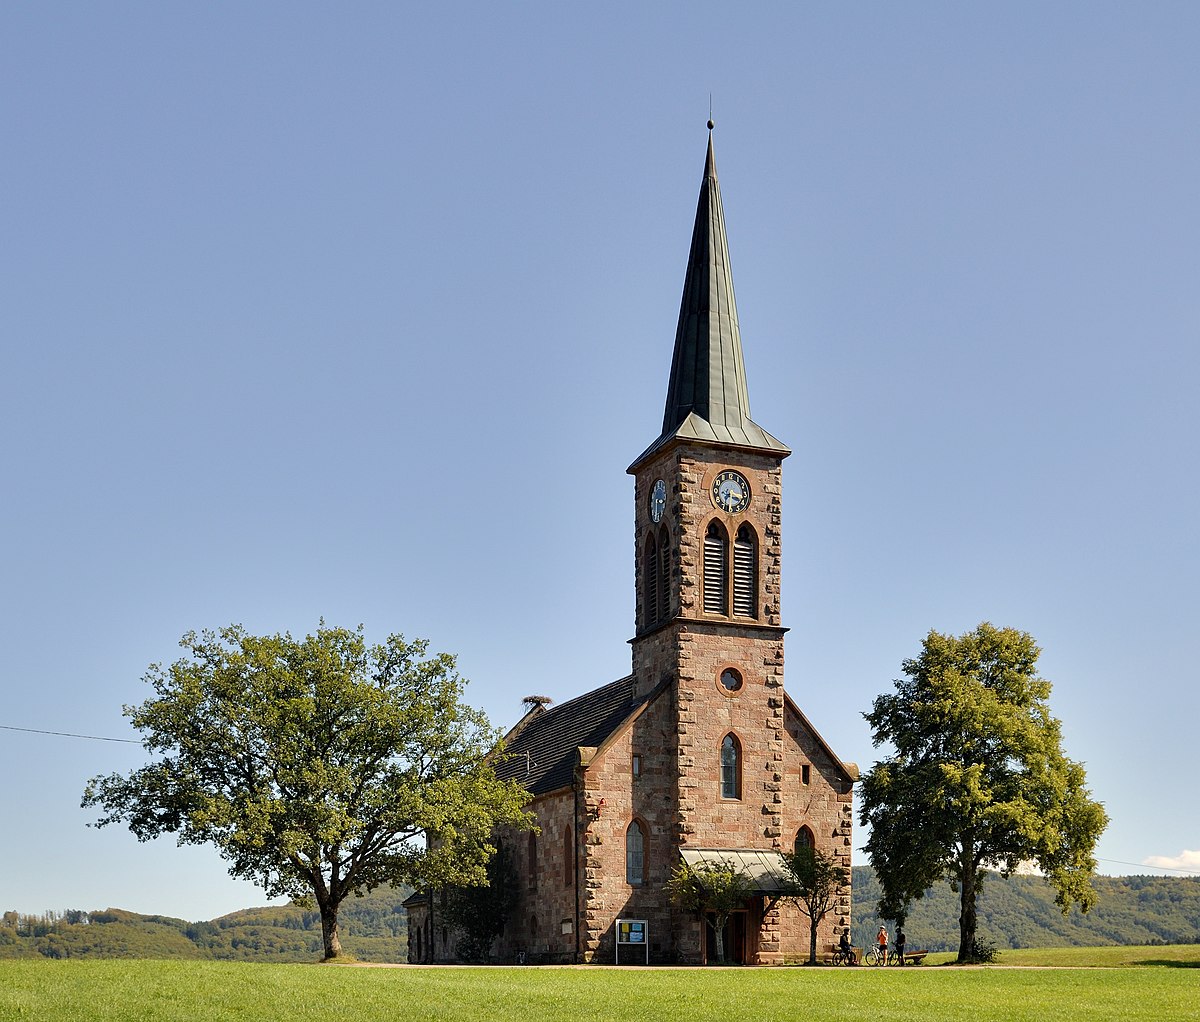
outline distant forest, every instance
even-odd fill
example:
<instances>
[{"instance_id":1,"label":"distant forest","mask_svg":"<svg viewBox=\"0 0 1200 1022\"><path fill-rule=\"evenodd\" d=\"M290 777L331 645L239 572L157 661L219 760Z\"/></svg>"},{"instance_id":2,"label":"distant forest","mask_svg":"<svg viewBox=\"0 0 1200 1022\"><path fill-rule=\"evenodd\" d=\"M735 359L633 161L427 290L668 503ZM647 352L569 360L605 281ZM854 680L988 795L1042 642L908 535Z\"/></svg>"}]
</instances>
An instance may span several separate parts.
<instances>
[{"instance_id":1,"label":"distant forest","mask_svg":"<svg viewBox=\"0 0 1200 1022\"><path fill-rule=\"evenodd\" d=\"M1075 946L1186 944L1200 943L1200 877L1127 876L1094 878L1099 901L1087 915L1074 908L1066 916L1054 902L1052 888L1039 876L987 876L977 904L979 939L1000 949ZM911 906L905 926L908 949L957 951L959 943L959 896L944 884L933 888ZM880 887L870 866L853 868L853 942L862 947L872 942L881 920L877 914ZM883 920L894 934L894 921Z\"/></svg>"},{"instance_id":2,"label":"distant forest","mask_svg":"<svg viewBox=\"0 0 1200 1022\"><path fill-rule=\"evenodd\" d=\"M53 958L166 958L290 962L314 962L323 955L319 913L293 905L244 909L211 921L191 922L159 915L143 915L117 909L90 912L72 911L35 916L6 912L0 918L0 958L43 956ZM364 962L404 962L407 958L407 917L402 902L412 893L410 889L381 888L362 898L348 898L339 914L339 929L345 950Z\"/></svg>"},{"instance_id":3,"label":"distant forest","mask_svg":"<svg viewBox=\"0 0 1200 1022\"><path fill-rule=\"evenodd\" d=\"M318 913L290 905L243 910L205 923L118 910L53 912L38 916L5 912L0 918L0 957L101 958L173 958L313 962L323 954ZM1100 902L1087 916L1075 910L1064 916L1054 903L1050 887L1038 877L1020 876L1005 879L993 874L986 880L979 905L979 937L999 948L1200 943L1200 877L1177 878L1141 876L1096 879ZM410 890L388 888L345 902L339 918L344 948L362 961L405 962L407 953L405 900ZM954 950L958 944L958 900L948 886L938 886L913 905L906 924L909 949ZM871 943L880 921L875 912L880 890L869 866L853 869L853 938L857 946Z\"/></svg>"}]
</instances>

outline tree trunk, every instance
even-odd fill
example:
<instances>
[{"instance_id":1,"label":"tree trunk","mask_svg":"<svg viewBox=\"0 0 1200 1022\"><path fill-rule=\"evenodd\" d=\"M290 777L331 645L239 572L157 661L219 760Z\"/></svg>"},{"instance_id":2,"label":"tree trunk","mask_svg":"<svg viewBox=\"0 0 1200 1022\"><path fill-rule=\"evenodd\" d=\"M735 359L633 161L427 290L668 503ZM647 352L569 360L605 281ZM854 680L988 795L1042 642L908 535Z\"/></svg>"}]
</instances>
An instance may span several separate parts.
<instances>
[{"instance_id":1,"label":"tree trunk","mask_svg":"<svg viewBox=\"0 0 1200 1022\"><path fill-rule=\"evenodd\" d=\"M810 954L809 965L815 965L817 961L817 951L818 929L819 921L815 915L810 918Z\"/></svg>"},{"instance_id":2,"label":"tree trunk","mask_svg":"<svg viewBox=\"0 0 1200 1022\"><path fill-rule=\"evenodd\" d=\"M718 915L715 918L714 931L718 963L723 965L725 961L724 936L724 928L728 917L722 918Z\"/></svg>"},{"instance_id":3,"label":"tree trunk","mask_svg":"<svg viewBox=\"0 0 1200 1022\"><path fill-rule=\"evenodd\" d=\"M338 957L342 951L338 928L338 904L324 902L319 905L324 949L324 959L328 960Z\"/></svg>"},{"instance_id":4,"label":"tree trunk","mask_svg":"<svg viewBox=\"0 0 1200 1022\"><path fill-rule=\"evenodd\" d=\"M962 870L960 882L960 944L957 961L960 965L973 960L974 941L977 925L976 906L977 882L976 871L973 865L969 864Z\"/></svg>"}]
</instances>

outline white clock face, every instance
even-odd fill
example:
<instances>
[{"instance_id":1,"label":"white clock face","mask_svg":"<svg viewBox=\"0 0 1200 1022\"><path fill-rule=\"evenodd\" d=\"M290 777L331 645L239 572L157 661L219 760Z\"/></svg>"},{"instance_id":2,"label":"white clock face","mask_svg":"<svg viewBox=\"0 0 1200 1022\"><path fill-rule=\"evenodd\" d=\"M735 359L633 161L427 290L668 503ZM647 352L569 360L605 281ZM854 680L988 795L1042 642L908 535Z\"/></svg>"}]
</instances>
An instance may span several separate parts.
<instances>
[{"instance_id":1,"label":"white clock face","mask_svg":"<svg viewBox=\"0 0 1200 1022\"><path fill-rule=\"evenodd\" d=\"M658 478L652 486L649 503L649 510L652 521L658 523L662 518L665 510L666 498L666 485L664 480Z\"/></svg>"},{"instance_id":2,"label":"white clock face","mask_svg":"<svg viewBox=\"0 0 1200 1022\"><path fill-rule=\"evenodd\" d=\"M737 513L746 509L750 501L750 489L747 479L740 473L733 470L724 470L717 475L712 484L712 498L715 506L728 513Z\"/></svg>"}]
</instances>

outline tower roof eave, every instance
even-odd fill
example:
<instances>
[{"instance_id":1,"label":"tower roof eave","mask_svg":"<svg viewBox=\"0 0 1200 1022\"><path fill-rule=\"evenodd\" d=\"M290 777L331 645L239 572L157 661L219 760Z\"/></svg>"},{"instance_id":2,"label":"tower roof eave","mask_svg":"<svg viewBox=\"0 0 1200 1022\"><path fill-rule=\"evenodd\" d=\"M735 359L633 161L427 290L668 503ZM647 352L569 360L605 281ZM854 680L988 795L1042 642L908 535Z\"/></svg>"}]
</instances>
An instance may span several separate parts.
<instances>
[{"instance_id":1,"label":"tower roof eave","mask_svg":"<svg viewBox=\"0 0 1200 1022\"><path fill-rule=\"evenodd\" d=\"M712 423L692 411L675 429L664 433L658 438L632 462L627 471L632 474L642 464L676 441L688 441L756 451L781 458L791 455L791 449L748 418L736 426Z\"/></svg>"}]
</instances>

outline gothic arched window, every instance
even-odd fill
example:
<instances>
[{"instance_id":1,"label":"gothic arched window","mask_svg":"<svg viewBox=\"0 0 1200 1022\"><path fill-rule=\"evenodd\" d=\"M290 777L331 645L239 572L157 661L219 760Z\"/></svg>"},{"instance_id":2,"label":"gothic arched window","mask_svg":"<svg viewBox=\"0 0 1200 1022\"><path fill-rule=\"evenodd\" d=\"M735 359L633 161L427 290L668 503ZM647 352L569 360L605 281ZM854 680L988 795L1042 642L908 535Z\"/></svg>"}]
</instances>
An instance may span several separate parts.
<instances>
[{"instance_id":1,"label":"gothic arched window","mask_svg":"<svg viewBox=\"0 0 1200 1022\"><path fill-rule=\"evenodd\" d=\"M814 848L815 844L813 834L810 828L806 826L802 826L796 836L794 844L794 850L798 853L806 849L810 850Z\"/></svg>"},{"instance_id":2,"label":"gothic arched window","mask_svg":"<svg viewBox=\"0 0 1200 1022\"><path fill-rule=\"evenodd\" d=\"M645 880L645 855L646 837L640 821L635 820L630 823L626 833L626 882L631 885L642 885Z\"/></svg>"},{"instance_id":3,"label":"gothic arched window","mask_svg":"<svg viewBox=\"0 0 1200 1022\"><path fill-rule=\"evenodd\" d=\"M727 535L723 527L715 520L709 523L704 540L703 551L703 608L706 613L728 614L728 544Z\"/></svg>"},{"instance_id":4,"label":"gothic arched window","mask_svg":"<svg viewBox=\"0 0 1200 1022\"><path fill-rule=\"evenodd\" d=\"M563 834L563 853L564 859L563 878L565 886L570 887L574 878L574 849L572 826L568 824L565 828Z\"/></svg>"},{"instance_id":5,"label":"gothic arched window","mask_svg":"<svg viewBox=\"0 0 1200 1022\"><path fill-rule=\"evenodd\" d=\"M738 529L734 543L733 598L734 614L749 617L757 617L757 543L753 529L747 524L742 524Z\"/></svg>"},{"instance_id":6,"label":"gothic arched window","mask_svg":"<svg viewBox=\"0 0 1200 1022\"><path fill-rule=\"evenodd\" d=\"M730 732L724 738L721 745L720 756L721 797L729 799L741 799L741 750L739 740Z\"/></svg>"}]
</instances>

